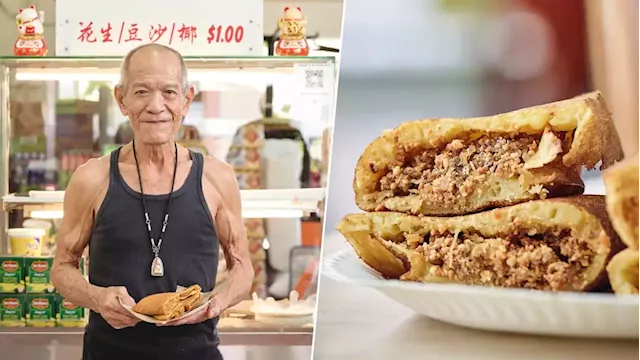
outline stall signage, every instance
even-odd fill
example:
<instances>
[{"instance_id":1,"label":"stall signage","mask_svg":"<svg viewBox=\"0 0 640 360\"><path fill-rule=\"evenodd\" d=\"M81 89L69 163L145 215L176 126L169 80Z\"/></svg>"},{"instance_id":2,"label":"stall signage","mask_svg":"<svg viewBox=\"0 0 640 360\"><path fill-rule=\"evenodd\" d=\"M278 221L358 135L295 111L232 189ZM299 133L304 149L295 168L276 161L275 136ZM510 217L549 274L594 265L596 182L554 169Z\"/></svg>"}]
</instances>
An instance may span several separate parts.
<instances>
[{"instance_id":1,"label":"stall signage","mask_svg":"<svg viewBox=\"0 0 640 360\"><path fill-rule=\"evenodd\" d=\"M122 56L132 49L146 43L156 43L170 46L178 51L184 56L255 56L263 54L263 0L191 0L169 1L145 0L111 0L107 2L95 0L56 0L56 56Z\"/></svg>"}]
</instances>

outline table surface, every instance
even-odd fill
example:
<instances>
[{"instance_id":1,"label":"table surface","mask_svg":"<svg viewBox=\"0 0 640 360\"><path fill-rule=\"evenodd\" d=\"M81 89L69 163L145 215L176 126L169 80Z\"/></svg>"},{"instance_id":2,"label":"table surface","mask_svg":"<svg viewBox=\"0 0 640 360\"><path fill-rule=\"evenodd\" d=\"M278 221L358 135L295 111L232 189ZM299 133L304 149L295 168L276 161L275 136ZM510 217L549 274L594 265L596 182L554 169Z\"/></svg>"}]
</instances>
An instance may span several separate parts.
<instances>
[{"instance_id":1,"label":"table surface","mask_svg":"<svg viewBox=\"0 0 640 360\"><path fill-rule=\"evenodd\" d=\"M275 325L262 323L252 319L246 319L223 317L218 322L218 330L221 343L225 346L312 346L313 328L312 324L297 326ZM0 349L3 344L18 341L35 346L45 346L52 341L71 344L79 344L84 334L84 328L44 328L30 327L4 328L0 327Z\"/></svg>"},{"instance_id":2,"label":"table surface","mask_svg":"<svg viewBox=\"0 0 640 360\"><path fill-rule=\"evenodd\" d=\"M400 360L423 359L485 359L489 360L560 359L564 360L607 359L639 359L638 340L624 341L610 340L557 338L489 332L464 328L444 323L421 316L372 289L340 283L326 277L321 277L318 310L314 341L314 360L331 359L396 359ZM339 235L327 229L328 233L325 237L323 256L327 257L349 247Z\"/></svg>"}]
</instances>

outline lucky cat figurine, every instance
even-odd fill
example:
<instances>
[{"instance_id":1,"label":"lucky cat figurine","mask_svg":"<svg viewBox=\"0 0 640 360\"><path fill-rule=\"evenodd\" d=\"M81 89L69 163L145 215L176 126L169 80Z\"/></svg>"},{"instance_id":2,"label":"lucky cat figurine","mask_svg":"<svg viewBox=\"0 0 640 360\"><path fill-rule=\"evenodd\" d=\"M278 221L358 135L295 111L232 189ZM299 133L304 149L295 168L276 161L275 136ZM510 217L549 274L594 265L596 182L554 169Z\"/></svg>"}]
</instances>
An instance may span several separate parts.
<instances>
[{"instance_id":1,"label":"lucky cat figurine","mask_svg":"<svg viewBox=\"0 0 640 360\"><path fill-rule=\"evenodd\" d=\"M16 21L18 32L18 38L14 46L14 56L45 56L48 50L43 36L44 30L43 21L44 23L44 12L42 11L38 12L33 4L29 8L23 9L19 9L19 12L16 16Z\"/></svg>"},{"instance_id":2,"label":"lucky cat figurine","mask_svg":"<svg viewBox=\"0 0 640 360\"><path fill-rule=\"evenodd\" d=\"M280 31L281 37L275 49L275 54L279 56L307 56L309 53L309 47L306 38L306 17L302 12L300 7L291 8L287 7L284 10L284 15L278 19L278 24Z\"/></svg>"}]
</instances>

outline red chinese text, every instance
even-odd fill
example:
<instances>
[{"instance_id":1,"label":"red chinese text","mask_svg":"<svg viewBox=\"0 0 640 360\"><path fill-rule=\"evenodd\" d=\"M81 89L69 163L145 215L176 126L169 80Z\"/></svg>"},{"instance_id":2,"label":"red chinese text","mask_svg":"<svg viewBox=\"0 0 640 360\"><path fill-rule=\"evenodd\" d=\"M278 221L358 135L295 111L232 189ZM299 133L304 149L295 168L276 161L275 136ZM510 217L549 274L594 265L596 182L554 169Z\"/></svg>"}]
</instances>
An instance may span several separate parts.
<instances>
[{"instance_id":1,"label":"red chinese text","mask_svg":"<svg viewBox=\"0 0 640 360\"><path fill-rule=\"evenodd\" d=\"M80 28L80 35L77 39L81 42L96 43L97 39L93 31L93 23L92 21L86 24L82 22L79 22Z\"/></svg>"},{"instance_id":2,"label":"red chinese text","mask_svg":"<svg viewBox=\"0 0 640 360\"><path fill-rule=\"evenodd\" d=\"M182 41L190 41L191 45L192 44L197 36L197 28L193 26L186 26L184 23L180 29L178 29L178 36L181 40Z\"/></svg>"},{"instance_id":3,"label":"red chinese text","mask_svg":"<svg viewBox=\"0 0 640 360\"><path fill-rule=\"evenodd\" d=\"M157 26L151 25L150 27L149 36L149 40L153 43L159 41L168 28L159 24Z\"/></svg>"},{"instance_id":4,"label":"red chinese text","mask_svg":"<svg viewBox=\"0 0 640 360\"><path fill-rule=\"evenodd\" d=\"M113 43L142 42L147 40L145 31L148 29L148 39L151 43L162 42L172 46L174 39L183 43L188 43L193 44L197 41L198 35L198 27L192 25L171 23L171 25L167 24L162 24L144 25L140 26L139 23L118 22L121 26L113 28L113 22L108 22L94 25L93 21L87 22L79 22L80 28L77 40L84 43ZM244 27L240 25L239 26L227 25L211 25L205 35L206 40L209 44L214 43L241 43L244 37Z\"/></svg>"},{"instance_id":5,"label":"red chinese text","mask_svg":"<svg viewBox=\"0 0 640 360\"><path fill-rule=\"evenodd\" d=\"M138 35L138 25L137 23L133 23L129 25L128 34L128 38L124 40L125 42L136 41L142 41L142 40Z\"/></svg>"},{"instance_id":6,"label":"red chinese text","mask_svg":"<svg viewBox=\"0 0 640 360\"><path fill-rule=\"evenodd\" d=\"M107 26L102 28L101 30L102 38L102 42L105 43L109 42L113 42L111 35L112 27L110 23L107 23Z\"/></svg>"}]
</instances>

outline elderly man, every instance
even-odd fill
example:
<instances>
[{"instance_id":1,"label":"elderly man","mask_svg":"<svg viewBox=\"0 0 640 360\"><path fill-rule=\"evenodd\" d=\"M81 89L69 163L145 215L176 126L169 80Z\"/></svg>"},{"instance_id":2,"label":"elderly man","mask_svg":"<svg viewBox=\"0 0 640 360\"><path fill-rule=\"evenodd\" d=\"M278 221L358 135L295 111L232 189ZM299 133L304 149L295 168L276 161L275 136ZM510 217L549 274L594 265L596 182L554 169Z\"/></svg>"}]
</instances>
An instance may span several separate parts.
<instances>
[{"instance_id":1,"label":"elderly man","mask_svg":"<svg viewBox=\"0 0 640 360\"><path fill-rule=\"evenodd\" d=\"M237 303L250 290L253 274L241 212L240 194L234 173L226 164L190 151L176 144L173 137L188 111L195 92L188 84L185 64L180 54L170 48L158 45L145 45L131 51L123 60L120 83L113 91L122 114L128 117L135 134L132 142L99 159L93 159L76 170L67 188L64 203L64 216L58 236L58 247L52 271L53 282L61 294L73 303L91 310L84 338L83 359L221 359L216 328L217 318L221 311ZM214 297L207 309L162 327L140 322L123 308L122 303L131 305L150 294L175 291L177 285L188 286L198 283L206 292L213 289ZM227 279L215 286L219 245L223 248L229 271ZM89 283L79 271L79 260L89 244Z\"/></svg>"}]
</instances>

